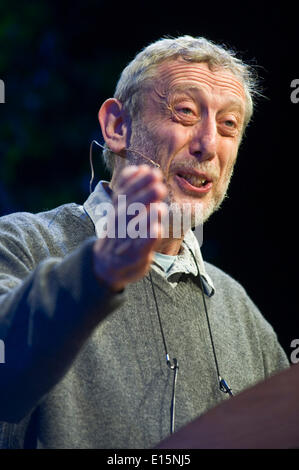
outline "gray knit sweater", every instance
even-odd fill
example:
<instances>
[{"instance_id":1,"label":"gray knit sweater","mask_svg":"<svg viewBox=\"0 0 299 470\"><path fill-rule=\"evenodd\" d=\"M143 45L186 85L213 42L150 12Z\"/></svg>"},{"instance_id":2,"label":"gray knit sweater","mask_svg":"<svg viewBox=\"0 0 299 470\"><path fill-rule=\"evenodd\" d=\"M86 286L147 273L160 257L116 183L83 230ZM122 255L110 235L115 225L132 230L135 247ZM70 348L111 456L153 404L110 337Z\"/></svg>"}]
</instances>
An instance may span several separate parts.
<instances>
[{"instance_id":1,"label":"gray knit sweater","mask_svg":"<svg viewBox=\"0 0 299 470\"><path fill-rule=\"evenodd\" d=\"M156 445L169 434L173 373L166 365L164 348L149 275L137 282L130 285L121 294L111 294L104 284L100 286L93 275L91 257L95 236L93 221L75 204L67 204L54 210L38 214L18 213L0 219L0 337L5 343L5 362L0 367L0 448L24 448L29 434L36 436L37 448L150 448ZM176 397L176 430L228 397L219 391L215 366L198 277L184 272L179 278L175 288L153 268L151 272L169 355L178 359L179 363ZM236 393L287 366L288 361L271 326L267 323L241 286L233 279L215 267L206 263L205 267L215 286L215 294L206 299L220 371Z\"/></svg>"}]
</instances>

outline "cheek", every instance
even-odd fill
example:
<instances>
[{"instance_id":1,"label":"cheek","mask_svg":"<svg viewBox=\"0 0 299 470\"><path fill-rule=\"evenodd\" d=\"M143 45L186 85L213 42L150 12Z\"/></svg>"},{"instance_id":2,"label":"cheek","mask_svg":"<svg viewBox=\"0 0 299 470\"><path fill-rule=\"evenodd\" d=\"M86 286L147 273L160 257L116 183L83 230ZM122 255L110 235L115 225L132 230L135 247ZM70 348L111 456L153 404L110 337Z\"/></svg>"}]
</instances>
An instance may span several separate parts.
<instances>
[{"instance_id":1,"label":"cheek","mask_svg":"<svg viewBox=\"0 0 299 470\"><path fill-rule=\"evenodd\" d=\"M155 129L152 134L154 140L156 144L159 149L160 155L162 159L168 162L169 158L173 159L177 154L180 150L184 148L188 142L189 138L187 134L186 129L181 129L174 125L164 125L161 123L155 127Z\"/></svg>"},{"instance_id":2,"label":"cheek","mask_svg":"<svg viewBox=\"0 0 299 470\"><path fill-rule=\"evenodd\" d=\"M230 172L236 161L238 148L237 145L230 143L232 142L228 142L226 143L222 143L218 153L221 172L225 175Z\"/></svg>"}]
</instances>

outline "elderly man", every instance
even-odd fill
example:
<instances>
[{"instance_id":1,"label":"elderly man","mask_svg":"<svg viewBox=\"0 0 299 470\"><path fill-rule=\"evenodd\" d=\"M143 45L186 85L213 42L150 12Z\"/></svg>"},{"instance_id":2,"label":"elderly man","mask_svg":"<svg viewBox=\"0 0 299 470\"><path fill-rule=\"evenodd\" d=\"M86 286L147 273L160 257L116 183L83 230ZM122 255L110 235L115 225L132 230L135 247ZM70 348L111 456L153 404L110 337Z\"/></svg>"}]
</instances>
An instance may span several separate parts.
<instances>
[{"instance_id":1,"label":"elderly man","mask_svg":"<svg viewBox=\"0 0 299 470\"><path fill-rule=\"evenodd\" d=\"M100 182L83 206L71 203L41 214L18 213L3 217L0 224L0 303L0 337L5 345L5 364L0 365L0 440L2 447L75 448L149 448L224 399L288 366L288 361L273 330L238 283L220 270L202 260L198 241L190 228L203 223L220 205L226 193L243 133L252 115L254 82L250 69L227 50L204 39L186 36L173 39L162 39L145 48L123 71L114 96L103 104L99 112L99 120L105 142L104 158L112 173L111 182ZM183 214L187 206L190 210L190 224L177 235L175 223L177 213ZM128 225L133 222L149 229L146 236L129 236ZM116 229L114 237L105 230L110 222ZM100 209L102 204L113 209L108 216ZM144 209L137 214L127 210L135 205ZM165 232L165 215L169 223Z\"/></svg>"}]
</instances>

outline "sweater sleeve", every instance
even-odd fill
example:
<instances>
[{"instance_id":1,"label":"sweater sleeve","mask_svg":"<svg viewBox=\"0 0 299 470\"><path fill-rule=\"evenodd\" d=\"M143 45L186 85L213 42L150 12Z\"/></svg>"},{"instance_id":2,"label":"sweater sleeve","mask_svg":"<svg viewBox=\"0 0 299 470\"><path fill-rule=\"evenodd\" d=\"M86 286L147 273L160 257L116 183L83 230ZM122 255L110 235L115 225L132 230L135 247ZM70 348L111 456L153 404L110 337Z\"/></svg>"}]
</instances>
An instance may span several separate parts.
<instances>
[{"instance_id":1,"label":"sweater sleeve","mask_svg":"<svg viewBox=\"0 0 299 470\"><path fill-rule=\"evenodd\" d=\"M94 237L88 239L64 257L48 256L35 265L31 249L23 243L20 237L16 237L16 231L3 230L0 223L0 338L5 349L5 362L0 364L0 421L19 422L35 408L42 399L65 375L83 345L101 320L120 305L124 299L124 293L113 294L105 284L100 285L93 272L92 263L92 248L95 241Z\"/></svg>"}]
</instances>

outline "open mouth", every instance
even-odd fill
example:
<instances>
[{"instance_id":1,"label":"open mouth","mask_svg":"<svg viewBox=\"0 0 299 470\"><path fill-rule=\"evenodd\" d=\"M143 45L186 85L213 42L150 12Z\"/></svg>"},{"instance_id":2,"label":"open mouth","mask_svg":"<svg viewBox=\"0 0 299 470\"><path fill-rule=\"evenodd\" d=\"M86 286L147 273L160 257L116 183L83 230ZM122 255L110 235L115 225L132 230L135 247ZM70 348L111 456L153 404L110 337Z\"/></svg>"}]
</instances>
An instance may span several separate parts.
<instances>
[{"instance_id":1,"label":"open mouth","mask_svg":"<svg viewBox=\"0 0 299 470\"><path fill-rule=\"evenodd\" d=\"M182 191L193 196L203 196L211 190L213 183L212 179L205 174L198 171L199 170L192 169L178 168L175 174L174 179L179 187L181 191Z\"/></svg>"},{"instance_id":2,"label":"open mouth","mask_svg":"<svg viewBox=\"0 0 299 470\"><path fill-rule=\"evenodd\" d=\"M189 174L177 173L177 176L185 180L192 186L198 188L205 187L211 182L206 177L198 176L191 174Z\"/></svg>"}]
</instances>

